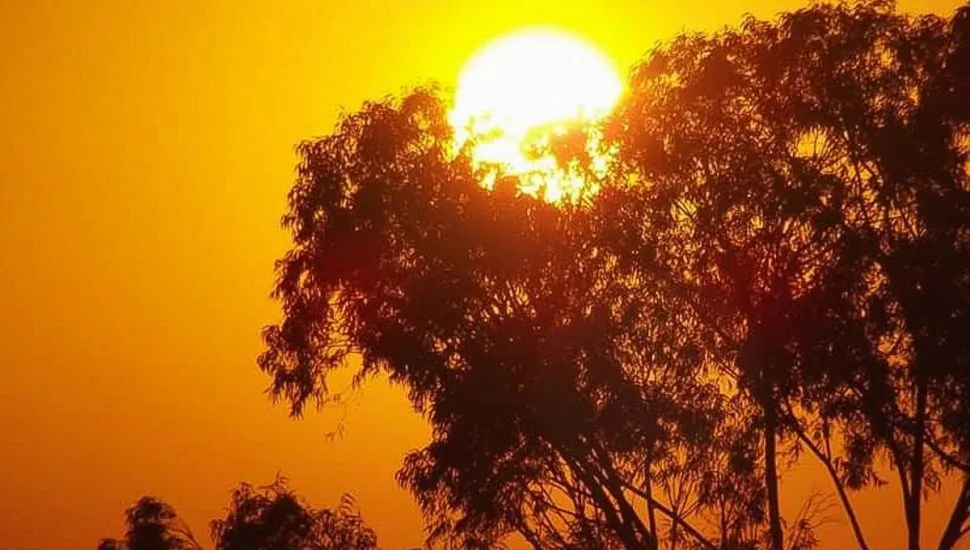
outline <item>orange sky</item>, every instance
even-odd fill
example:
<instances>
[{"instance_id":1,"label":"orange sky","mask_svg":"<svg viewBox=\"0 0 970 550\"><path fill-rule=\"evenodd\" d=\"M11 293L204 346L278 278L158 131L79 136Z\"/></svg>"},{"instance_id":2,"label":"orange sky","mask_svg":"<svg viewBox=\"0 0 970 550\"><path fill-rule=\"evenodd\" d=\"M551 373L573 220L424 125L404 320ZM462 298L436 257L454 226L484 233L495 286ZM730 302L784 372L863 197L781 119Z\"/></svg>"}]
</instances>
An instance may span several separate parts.
<instances>
[{"instance_id":1,"label":"orange sky","mask_svg":"<svg viewBox=\"0 0 970 550\"><path fill-rule=\"evenodd\" d=\"M560 0L468 2L415 0L395 2L257 1L17 0L0 3L0 263L0 374L0 540L17 548L92 548L100 536L120 534L122 510L143 493L155 493L174 504L204 540L207 521L218 515L237 481L267 482L278 469L290 475L293 485L317 505L333 505L341 492L352 491L388 549L420 544L423 537L416 507L392 479L404 452L423 443L427 431L397 391L373 384L348 411L345 438L329 443L323 436L339 416L334 412L294 422L261 394L268 381L255 367L260 327L277 319L277 307L267 298L272 282L272 263L288 244L278 225L295 160L291 147L301 139L329 131L337 110L430 78L451 84L463 61L488 39L524 25L549 24L586 36L625 69L653 42L683 29L703 29L737 21L744 10L766 16L800 2L686 0L566 2ZM887 491L863 498L863 518L873 548L889 548L902 532L899 497ZM912 1L903 7L947 11L959 1ZM829 487L809 474L788 474L800 489ZM836 548L848 533L842 524L825 531L827 546ZM939 507L927 512L927 533L935 538L940 528Z\"/></svg>"}]
</instances>

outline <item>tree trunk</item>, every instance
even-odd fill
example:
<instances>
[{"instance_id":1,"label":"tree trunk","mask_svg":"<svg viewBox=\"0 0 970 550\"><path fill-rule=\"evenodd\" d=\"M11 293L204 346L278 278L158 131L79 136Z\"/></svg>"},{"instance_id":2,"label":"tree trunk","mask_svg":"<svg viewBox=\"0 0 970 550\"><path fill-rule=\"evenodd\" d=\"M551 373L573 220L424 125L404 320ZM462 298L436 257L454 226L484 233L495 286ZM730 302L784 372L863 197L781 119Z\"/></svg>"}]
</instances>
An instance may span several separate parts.
<instances>
[{"instance_id":1,"label":"tree trunk","mask_svg":"<svg viewBox=\"0 0 970 550\"><path fill-rule=\"evenodd\" d=\"M591 449L591 456L599 462L601 478L603 485L616 502L624 524L631 527L634 532L642 535L642 542L635 546L638 550L644 548L652 549L658 547L658 540L655 532L650 532L627 499L618 477L610 462L595 449Z\"/></svg>"},{"instance_id":2,"label":"tree trunk","mask_svg":"<svg viewBox=\"0 0 970 550\"><path fill-rule=\"evenodd\" d=\"M970 476L965 475L963 484L946 528L941 538L939 545L939 550L951 550L955 547L957 543L966 533L964 526L970 513Z\"/></svg>"},{"instance_id":3,"label":"tree trunk","mask_svg":"<svg viewBox=\"0 0 970 550\"><path fill-rule=\"evenodd\" d=\"M603 514L607 523L616 536L620 538L626 549L633 550L640 546L635 533L629 523L621 519L613 502L593 474L586 469L581 461L576 459L570 454L562 451L562 456L573 472L585 486Z\"/></svg>"},{"instance_id":4,"label":"tree trunk","mask_svg":"<svg viewBox=\"0 0 970 550\"><path fill-rule=\"evenodd\" d=\"M649 528L654 538L654 549L659 548L659 535L657 528L655 513L653 502L652 487L652 475L650 462L648 460L645 470L645 477L646 493L648 497L646 502Z\"/></svg>"},{"instance_id":5,"label":"tree trunk","mask_svg":"<svg viewBox=\"0 0 970 550\"><path fill-rule=\"evenodd\" d=\"M769 527L772 550L784 550L779 500L778 477L776 459L777 452L776 447L777 419L777 412L772 404L767 399L762 404L764 413L765 425L764 433L765 451L765 479L768 499Z\"/></svg>"},{"instance_id":6,"label":"tree trunk","mask_svg":"<svg viewBox=\"0 0 970 550\"><path fill-rule=\"evenodd\" d=\"M918 377L916 384L916 423L913 450L910 466L910 494L905 503L905 509L908 532L908 550L920 550L920 539L922 490L924 474L924 435L927 403L926 388L926 382Z\"/></svg>"}]
</instances>

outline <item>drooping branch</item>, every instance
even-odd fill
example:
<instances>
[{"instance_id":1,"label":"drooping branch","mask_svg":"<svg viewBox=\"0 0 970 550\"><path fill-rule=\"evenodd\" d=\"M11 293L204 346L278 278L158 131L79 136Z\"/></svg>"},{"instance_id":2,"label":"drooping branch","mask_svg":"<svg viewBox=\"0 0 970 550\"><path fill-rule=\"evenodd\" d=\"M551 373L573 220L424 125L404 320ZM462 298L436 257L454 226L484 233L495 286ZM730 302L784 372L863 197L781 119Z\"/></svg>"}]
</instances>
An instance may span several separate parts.
<instances>
[{"instance_id":1,"label":"drooping branch","mask_svg":"<svg viewBox=\"0 0 970 550\"><path fill-rule=\"evenodd\" d=\"M832 462L832 457L827 453L822 451L806 433L799 422L791 421L788 427L794 431L799 440L805 444L826 470L838 494L843 509L848 517L854 535L861 550L869 550L863 534L862 529L843 483ZM791 419L795 419L794 413L788 404L788 414Z\"/></svg>"}]
</instances>

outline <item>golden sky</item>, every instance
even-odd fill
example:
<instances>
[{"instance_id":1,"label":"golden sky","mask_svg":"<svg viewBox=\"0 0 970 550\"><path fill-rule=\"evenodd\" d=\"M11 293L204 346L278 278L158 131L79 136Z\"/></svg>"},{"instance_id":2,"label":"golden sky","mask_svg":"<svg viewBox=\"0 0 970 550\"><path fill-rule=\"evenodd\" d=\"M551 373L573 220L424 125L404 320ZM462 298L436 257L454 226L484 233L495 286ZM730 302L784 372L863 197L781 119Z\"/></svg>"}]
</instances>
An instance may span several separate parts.
<instances>
[{"instance_id":1,"label":"golden sky","mask_svg":"<svg viewBox=\"0 0 970 550\"><path fill-rule=\"evenodd\" d=\"M409 496L392 479L404 452L423 443L427 431L397 391L375 383L347 411L345 437L330 443L322 436L339 418L338 411L293 422L261 393L268 381L255 367L260 327L277 319L278 309L267 297L273 281L272 263L287 247L286 235L277 227L295 163L292 147L301 139L328 132L339 109L432 78L451 85L463 62L487 40L526 25L547 24L585 36L625 69L653 43L684 29L706 29L737 21L745 10L765 16L802 5L796 1L612 0L593 2L496 0L490 2L365 0L361 2L216 0L15 0L0 2L0 297L0 501L0 540L17 548L93 548L100 536L120 534L122 509L144 493L155 493L173 504L205 540L207 521L221 513L231 487L239 481L267 482L280 469L316 506L333 505L341 492L352 491L388 549L421 543L420 515ZM901 500L888 490L859 499L871 546L889 549L902 532ZM788 472L789 493L830 487L811 472ZM949 11L957 0L911 0L902 7ZM927 509L926 532L934 538L940 530L939 505ZM825 530L826 542L836 547L849 533L842 523Z\"/></svg>"}]
</instances>

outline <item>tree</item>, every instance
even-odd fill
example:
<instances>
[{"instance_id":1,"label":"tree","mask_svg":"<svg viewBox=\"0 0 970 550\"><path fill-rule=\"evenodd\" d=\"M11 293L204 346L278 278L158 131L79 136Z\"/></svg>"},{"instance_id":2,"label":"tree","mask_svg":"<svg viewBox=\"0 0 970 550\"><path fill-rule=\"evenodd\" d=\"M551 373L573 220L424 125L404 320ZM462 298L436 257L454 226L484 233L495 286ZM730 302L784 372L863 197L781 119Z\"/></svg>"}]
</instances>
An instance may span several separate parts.
<instances>
[{"instance_id":1,"label":"tree","mask_svg":"<svg viewBox=\"0 0 970 550\"><path fill-rule=\"evenodd\" d=\"M284 304L286 320L264 332L268 347L259 364L274 377L273 394L288 399L296 416L310 399L325 399L327 374L360 353L362 378L381 370L408 387L411 400L433 422L433 443L408 457L399 479L415 493L430 522L430 535L460 545L488 545L512 530L520 532L537 547L654 547L657 541L655 512L666 516L692 537L710 543L681 516L654 497L644 477L673 479L679 463L695 466L720 449L713 436L730 432L716 385L681 372L692 357L667 355L660 342L651 350L640 349L629 328L664 304L631 303L608 258L588 245L589 211L581 206L556 206L516 192L514 177L473 167L467 150L454 154L445 105L432 90L418 90L404 99L372 103L343 119L334 135L301 145L302 162L284 223L293 231L295 246L280 263L277 295ZM496 183L490 191L481 184L491 177Z\"/></svg>"},{"instance_id":2,"label":"tree","mask_svg":"<svg viewBox=\"0 0 970 550\"><path fill-rule=\"evenodd\" d=\"M354 505L353 498L345 494L336 510L325 509L314 510L288 488L285 478L278 477L271 485L259 488L243 483L234 490L226 518L211 522L211 534L218 550L374 550L378 548L376 534L365 525Z\"/></svg>"},{"instance_id":3,"label":"tree","mask_svg":"<svg viewBox=\"0 0 970 550\"><path fill-rule=\"evenodd\" d=\"M200 550L201 548L188 527L178 516L174 509L168 504L152 496L145 496L140 499L125 512L127 530L124 539L102 539L98 546L99 550Z\"/></svg>"},{"instance_id":4,"label":"tree","mask_svg":"<svg viewBox=\"0 0 970 550\"><path fill-rule=\"evenodd\" d=\"M352 496L344 495L337 509L314 509L288 488L286 479L278 476L273 484L258 488L244 482L233 490L230 504L225 518L212 521L210 525L212 538L217 550L378 550L377 537L373 530L367 527L355 506ZM202 546L196 541L187 525L180 519L170 505L153 497L145 496L126 511L127 530L124 539L101 539L98 550L201 550Z\"/></svg>"},{"instance_id":5,"label":"tree","mask_svg":"<svg viewBox=\"0 0 970 550\"><path fill-rule=\"evenodd\" d=\"M772 548L783 547L776 474L772 472L779 437L807 447L828 469L861 547L867 547L846 491L877 481L874 459L885 451L902 487L910 548L919 548L921 500L939 485L941 470L966 468L965 408L956 404L954 391L965 391L967 279L966 236L967 229L966 108L955 95L967 91L966 7L948 21L935 15L913 18L895 14L889 2L865 2L854 5L820 5L783 16L777 24L749 19L743 27L711 35L686 36L655 52L637 69L628 101L612 122L614 141L606 142L618 151L604 216L623 237L616 250L641 276L683 298L684 310L723 347L723 368L760 409ZM940 547L952 547L966 520L965 489ZM843 440L833 449L835 433Z\"/></svg>"},{"instance_id":6,"label":"tree","mask_svg":"<svg viewBox=\"0 0 970 550\"><path fill-rule=\"evenodd\" d=\"M919 547L921 500L948 469L966 471L968 412L955 398L970 389L964 340L967 305L967 112L963 93L969 90L966 8L952 18L901 16L885 1L816 6L768 22L749 19L738 29L684 36L653 51L634 73L630 93L597 140L612 162L606 175L584 170L586 148L575 132L549 141L564 165L601 190L577 202L553 205L518 192L516 176L472 162L469 146L455 153L446 104L433 89L371 103L342 119L332 135L300 145L301 162L284 221L295 245L279 263L275 295L284 306L284 322L266 328L260 367L272 376L271 394L300 416L308 403L327 401L327 376L359 355L358 382L381 371L408 388L410 399L433 425L433 441L407 458L398 478L416 495L430 523L430 535L464 547L487 546L516 530L538 548L656 548L663 538L672 546L781 549L816 544L808 520L787 525L780 511L778 461L806 450L825 466L861 548L867 547L849 492L879 482L877 459L887 455L903 490L910 549ZM940 546L948 549L965 533L970 492L965 485Z\"/></svg>"}]
</instances>

